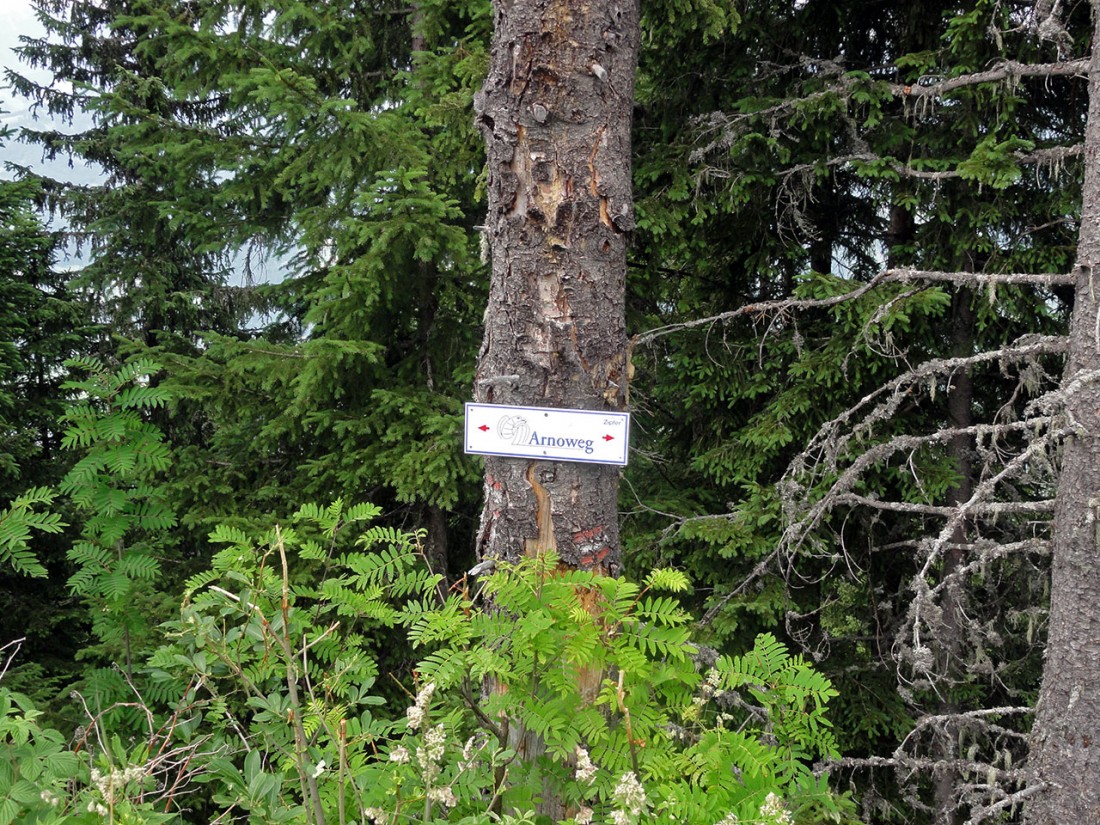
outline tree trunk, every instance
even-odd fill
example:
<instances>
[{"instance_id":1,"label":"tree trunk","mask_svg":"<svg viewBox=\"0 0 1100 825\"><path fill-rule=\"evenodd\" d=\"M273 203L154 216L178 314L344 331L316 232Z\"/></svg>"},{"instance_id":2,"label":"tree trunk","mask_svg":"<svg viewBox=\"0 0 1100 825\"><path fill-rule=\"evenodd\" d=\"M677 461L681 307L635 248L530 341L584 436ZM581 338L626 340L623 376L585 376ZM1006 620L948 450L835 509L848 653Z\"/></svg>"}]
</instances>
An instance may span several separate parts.
<instances>
[{"instance_id":1,"label":"tree trunk","mask_svg":"<svg viewBox=\"0 0 1100 825\"><path fill-rule=\"evenodd\" d=\"M1065 413L1073 432L1065 443L1054 514L1054 551L1048 636L1043 679L1031 741L1031 762L1047 788L1028 805L1027 820L1031 825L1100 822L1100 573L1097 509L1100 504L1100 387L1095 374L1100 367L1100 348L1097 331L1100 296L1096 273L1100 273L1100 0L1092 0L1094 30L1089 75L1089 107L1085 136L1085 166L1077 260L1075 265L1076 291L1071 324L1071 339L1063 386L1085 379L1067 398Z\"/></svg>"},{"instance_id":2,"label":"tree trunk","mask_svg":"<svg viewBox=\"0 0 1100 825\"><path fill-rule=\"evenodd\" d=\"M475 100L478 122L487 142L489 203L486 229L492 258L491 285L475 391L478 402L594 410L621 410L627 405L628 356L624 317L626 240L633 226L630 168L630 124L639 37L637 0L497 0L489 77ZM615 572L620 560L617 508L619 469L613 466L487 457L485 501L477 548L481 558L515 559L527 551L555 549L566 565Z\"/></svg>"},{"instance_id":3,"label":"tree trunk","mask_svg":"<svg viewBox=\"0 0 1100 825\"><path fill-rule=\"evenodd\" d=\"M937 641L940 660L936 669L946 684L936 713L947 718L939 732L936 754L939 764L934 775L934 825L957 825L961 820L956 791L963 778L957 769L950 767L958 760L959 740L959 724L951 719L960 709L952 694L964 679L965 631L965 588L955 575L966 561L967 521L963 519L958 522L952 534L949 547L944 554L941 581L948 581L942 599L942 620ZM954 291L952 302L952 350L955 358L973 355L974 318L972 289L961 287ZM949 503L959 507L973 495L973 436L960 431L951 438L948 448L960 480L948 493ZM965 368L952 375L947 398L948 423L953 429L964 430L973 424L973 379Z\"/></svg>"},{"instance_id":4,"label":"tree trunk","mask_svg":"<svg viewBox=\"0 0 1100 825\"><path fill-rule=\"evenodd\" d=\"M478 402L590 410L620 410L626 407L629 358L624 315L627 234L634 228L630 165L630 125L639 38L637 0L496 0L489 76L475 101L479 125L487 142L489 203L486 229L492 261L491 285L474 393ZM554 550L566 566L616 574L621 564L618 523L619 467L607 465L486 457L485 502L477 547L480 559L509 559ZM545 748L538 736L513 724L509 729L514 749L531 765ZM537 811L555 822L571 815L548 784ZM594 693L602 674L582 672L581 694Z\"/></svg>"}]
</instances>

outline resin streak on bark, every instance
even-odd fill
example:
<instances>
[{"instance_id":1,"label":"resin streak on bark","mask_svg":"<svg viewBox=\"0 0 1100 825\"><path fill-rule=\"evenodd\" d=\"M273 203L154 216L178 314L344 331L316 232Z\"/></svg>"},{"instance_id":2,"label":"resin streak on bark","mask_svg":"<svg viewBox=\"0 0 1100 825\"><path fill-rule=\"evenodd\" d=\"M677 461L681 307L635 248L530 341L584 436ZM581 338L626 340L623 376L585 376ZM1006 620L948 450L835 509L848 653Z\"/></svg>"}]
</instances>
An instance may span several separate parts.
<instances>
[{"instance_id":1,"label":"resin streak on bark","mask_svg":"<svg viewBox=\"0 0 1100 825\"><path fill-rule=\"evenodd\" d=\"M630 126L638 37L638 9L635 1L503 0L494 4L495 26L489 77L475 101L479 125L487 141L489 206L486 229L492 256L491 286L475 393L479 402L596 410L621 410L626 406L628 358L624 319L626 242L633 225L630 173ZM515 559L528 548L555 549L567 565L615 572L619 562L617 466L486 458L485 501L478 550L482 557Z\"/></svg>"}]
</instances>

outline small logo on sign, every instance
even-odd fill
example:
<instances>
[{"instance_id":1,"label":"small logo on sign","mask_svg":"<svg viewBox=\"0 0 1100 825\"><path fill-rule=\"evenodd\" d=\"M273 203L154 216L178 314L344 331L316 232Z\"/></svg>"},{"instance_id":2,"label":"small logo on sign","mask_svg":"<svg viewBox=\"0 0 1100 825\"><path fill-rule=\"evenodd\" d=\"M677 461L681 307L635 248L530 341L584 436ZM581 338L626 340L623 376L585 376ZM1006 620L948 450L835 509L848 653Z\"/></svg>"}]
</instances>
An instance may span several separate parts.
<instances>
[{"instance_id":1,"label":"small logo on sign","mask_svg":"<svg viewBox=\"0 0 1100 825\"><path fill-rule=\"evenodd\" d=\"M497 427L498 434L502 439L509 440L514 445L526 444L530 432L530 428L525 418L518 415L505 415L499 421Z\"/></svg>"}]
</instances>

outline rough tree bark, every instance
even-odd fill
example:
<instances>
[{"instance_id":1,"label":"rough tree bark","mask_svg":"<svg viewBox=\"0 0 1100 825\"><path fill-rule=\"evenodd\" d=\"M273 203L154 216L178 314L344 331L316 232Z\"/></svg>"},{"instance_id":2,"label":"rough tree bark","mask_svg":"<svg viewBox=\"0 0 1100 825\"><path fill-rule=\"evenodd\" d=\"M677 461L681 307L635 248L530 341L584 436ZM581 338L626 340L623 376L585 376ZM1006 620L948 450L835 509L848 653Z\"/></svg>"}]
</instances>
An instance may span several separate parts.
<instances>
[{"instance_id":1,"label":"rough tree bark","mask_svg":"<svg viewBox=\"0 0 1100 825\"><path fill-rule=\"evenodd\" d=\"M1065 443L1054 518L1053 563L1049 625L1043 680L1032 734L1031 761L1046 788L1028 805L1027 822L1031 825L1100 822L1100 574L1100 522L1096 521L1100 499L1100 360L1100 148L1100 0L1091 0L1094 30L1088 74L1089 105L1085 136L1085 169L1077 256L1075 302L1071 321L1070 350L1062 385L1069 391L1065 412L1075 433Z\"/></svg>"},{"instance_id":2,"label":"rough tree bark","mask_svg":"<svg viewBox=\"0 0 1100 825\"><path fill-rule=\"evenodd\" d=\"M630 166L630 125L639 38L637 0L496 0L489 76L475 100L478 122L487 142L489 204L486 230L492 259L491 285L474 393L479 402L595 410L620 410L626 406L629 363L624 316L626 239L633 226ZM511 559L536 550L556 549L565 565L615 572L619 566L618 499L619 469L612 466L487 457L484 507L477 548L481 558Z\"/></svg>"},{"instance_id":3,"label":"rough tree bark","mask_svg":"<svg viewBox=\"0 0 1100 825\"><path fill-rule=\"evenodd\" d=\"M487 142L489 199L486 229L492 261L491 285L474 391L478 402L591 410L620 410L626 407L629 358L624 316L627 237L633 226L630 156L630 126L639 37L638 0L495 0L490 72L475 102L478 122ZM618 515L619 468L615 466L490 457L486 459L485 498L477 549L480 558L514 560L523 555L555 550L565 566L615 574L620 566ZM514 747L530 764L544 750L540 738L513 725L509 732ZM549 786L537 810L555 822L570 815ZM580 695L595 695L601 674L581 674Z\"/></svg>"}]
</instances>

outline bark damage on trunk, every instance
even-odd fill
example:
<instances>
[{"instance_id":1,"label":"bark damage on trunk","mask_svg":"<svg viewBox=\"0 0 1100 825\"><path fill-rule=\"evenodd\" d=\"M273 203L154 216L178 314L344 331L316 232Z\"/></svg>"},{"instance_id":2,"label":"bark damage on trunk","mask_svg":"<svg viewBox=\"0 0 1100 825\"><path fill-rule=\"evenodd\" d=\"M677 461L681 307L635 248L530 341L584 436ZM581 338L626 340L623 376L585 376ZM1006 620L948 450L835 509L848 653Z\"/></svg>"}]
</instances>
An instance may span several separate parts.
<instances>
[{"instance_id":1,"label":"bark damage on trunk","mask_svg":"<svg viewBox=\"0 0 1100 825\"><path fill-rule=\"evenodd\" d=\"M630 172L630 124L639 35L637 0L497 0L489 76L475 101L478 122L488 145L488 213L486 230L492 259L491 286L474 393L478 402L591 410L621 410L626 407L629 357L624 318L626 241L634 222ZM620 470L614 466L488 457L486 461L485 502L477 547L480 558L514 560L525 553L554 549L568 566L615 573L620 561L617 502Z\"/></svg>"},{"instance_id":2,"label":"bark damage on trunk","mask_svg":"<svg viewBox=\"0 0 1100 825\"><path fill-rule=\"evenodd\" d=\"M1062 385L1069 390L1065 413L1073 432L1065 443L1055 511L1051 604L1043 680L1032 735L1030 762L1047 788L1028 804L1027 820L1031 825L1100 822L1100 602L1100 453L1100 207L1100 0L1091 0L1094 30L1088 81L1089 107L1085 136L1085 166L1077 260L1075 265L1076 287L1070 334L1070 351Z\"/></svg>"}]
</instances>

